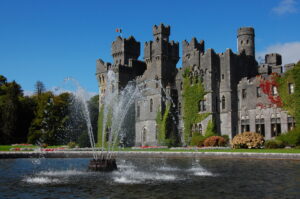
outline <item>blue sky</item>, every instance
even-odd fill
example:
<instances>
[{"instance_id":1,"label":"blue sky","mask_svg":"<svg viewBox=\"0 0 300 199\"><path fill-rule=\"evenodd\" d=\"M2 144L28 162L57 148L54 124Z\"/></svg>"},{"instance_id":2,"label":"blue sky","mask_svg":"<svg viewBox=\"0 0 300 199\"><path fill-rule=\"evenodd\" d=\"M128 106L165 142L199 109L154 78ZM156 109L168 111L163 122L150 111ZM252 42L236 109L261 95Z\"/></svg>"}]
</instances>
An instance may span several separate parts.
<instances>
[{"instance_id":1,"label":"blue sky","mask_svg":"<svg viewBox=\"0 0 300 199\"><path fill-rule=\"evenodd\" d=\"M217 0L202 1L198 0L187 0L183 1L175 0L164 1L160 0L142 1L135 0L117 1L67 0L0 0L0 74L7 77L9 81L16 80L26 92L34 90L34 85L37 80L42 81L50 89L61 84L66 77L74 77L90 92L97 92L97 84L95 76L95 60L101 58L105 61L111 61L110 51L111 43L118 35L114 29L121 27L125 37L132 35L143 44L145 41L152 40L152 26L162 22L171 26L171 39L180 42L185 39L189 40L194 36L205 41L206 48L214 48L216 52L222 52L229 48L236 52L236 29L242 26L254 26L256 33L256 51L258 55L268 52L276 51L283 54L283 62L287 63L300 59L300 4L299 0ZM177 66L181 67L181 59Z\"/></svg>"}]
</instances>

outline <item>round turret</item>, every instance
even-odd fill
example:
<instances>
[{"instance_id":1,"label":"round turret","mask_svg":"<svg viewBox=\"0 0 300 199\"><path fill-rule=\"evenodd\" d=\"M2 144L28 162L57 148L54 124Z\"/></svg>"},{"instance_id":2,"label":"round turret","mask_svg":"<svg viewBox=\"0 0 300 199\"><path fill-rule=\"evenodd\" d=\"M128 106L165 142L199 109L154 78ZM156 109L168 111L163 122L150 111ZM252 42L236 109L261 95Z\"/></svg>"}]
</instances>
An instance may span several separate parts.
<instances>
[{"instance_id":1,"label":"round turret","mask_svg":"<svg viewBox=\"0 0 300 199\"><path fill-rule=\"evenodd\" d=\"M248 56L255 56L255 43L254 39L255 37L254 28L250 27L242 27L238 29L237 34L238 50L239 54L245 53Z\"/></svg>"}]
</instances>

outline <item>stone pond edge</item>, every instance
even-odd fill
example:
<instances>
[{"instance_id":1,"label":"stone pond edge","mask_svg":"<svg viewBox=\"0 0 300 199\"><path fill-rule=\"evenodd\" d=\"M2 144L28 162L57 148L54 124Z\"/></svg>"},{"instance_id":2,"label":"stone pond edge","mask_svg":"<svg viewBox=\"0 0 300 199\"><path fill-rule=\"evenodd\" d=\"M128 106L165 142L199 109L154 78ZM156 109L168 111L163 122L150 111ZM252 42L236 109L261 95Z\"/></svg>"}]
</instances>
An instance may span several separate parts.
<instances>
[{"instance_id":1,"label":"stone pond edge","mask_svg":"<svg viewBox=\"0 0 300 199\"><path fill-rule=\"evenodd\" d=\"M270 153L238 152L164 152L142 151L116 151L118 152L113 152L113 156L117 158L127 157L136 158L218 158L222 159L226 158L247 159L275 159L296 160L300 160L300 153ZM39 152L33 151L35 152L0 152L0 159L23 158L92 158L93 151L61 151L43 152ZM96 152L100 157L101 152Z\"/></svg>"}]
</instances>

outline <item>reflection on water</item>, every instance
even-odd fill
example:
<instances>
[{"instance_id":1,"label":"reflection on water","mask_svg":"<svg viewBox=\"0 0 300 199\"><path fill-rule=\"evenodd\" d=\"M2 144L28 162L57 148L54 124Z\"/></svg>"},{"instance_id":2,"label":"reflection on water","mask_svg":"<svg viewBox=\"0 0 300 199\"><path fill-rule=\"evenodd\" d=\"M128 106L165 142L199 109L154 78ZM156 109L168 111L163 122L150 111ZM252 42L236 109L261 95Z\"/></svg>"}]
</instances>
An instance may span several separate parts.
<instances>
[{"instance_id":1,"label":"reflection on water","mask_svg":"<svg viewBox=\"0 0 300 199\"><path fill-rule=\"evenodd\" d=\"M300 198L300 162L295 161L271 160L233 160L211 159L160 159L147 158L143 159L121 159L117 160L118 170L110 173L88 172L87 167L90 159L43 159L37 164L31 159L5 159L0 161L0 198L254 198Z\"/></svg>"}]
</instances>

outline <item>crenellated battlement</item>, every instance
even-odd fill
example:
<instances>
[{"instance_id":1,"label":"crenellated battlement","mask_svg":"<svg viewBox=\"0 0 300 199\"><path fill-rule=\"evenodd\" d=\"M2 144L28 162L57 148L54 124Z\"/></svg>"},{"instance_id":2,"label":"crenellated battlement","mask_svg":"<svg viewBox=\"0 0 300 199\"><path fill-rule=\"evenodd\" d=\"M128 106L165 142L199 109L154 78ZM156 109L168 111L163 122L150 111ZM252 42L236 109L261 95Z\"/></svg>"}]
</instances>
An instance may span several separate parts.
<instances>
[{"instance_id":1,"label":"crenellated battlement","mask_svg":"<svg viewBox=\"0 0 300 199\"><path fill-rule=\"evenodd\" d=\"M194 50L201 52L199 53L203 53L205 48L204 49L205 45L204 47L204 41L202 40L201 39L199 43L195 37L193 37L190 42L189 42L185 40L182 42L183 54L184 55L185 55L194 51L196 51Z\"/></svg>"},{"instance_id":2,"label":"crenellated battlement","mask_svg":"<svg viewBox=\"0 0 300 199\"><path fill-rule=\"evenodd\" d=\"M168 36L170 35L170 27L169 25L165 26L165 25L161 23L160 25L154 25L153 28L153 36L156 36L160 34Z\"/></svg>"},{"instance_id":3,"label":"crenellated battlement","mask_svg":"<svg viewBox=\"0 0 300 199\"><path fill-rule=\"evenodd\" d=\"M119 36L118 36L115 41L112 42L112 46L111 51L114 61L114 64L119 65L124 65L128 64L128 60L131 59L138 59L138 58L140 54L140 42L136 41L134 37L132 36L131 36L127 38L123 38Z\"/></svg>"}]
</instances>

